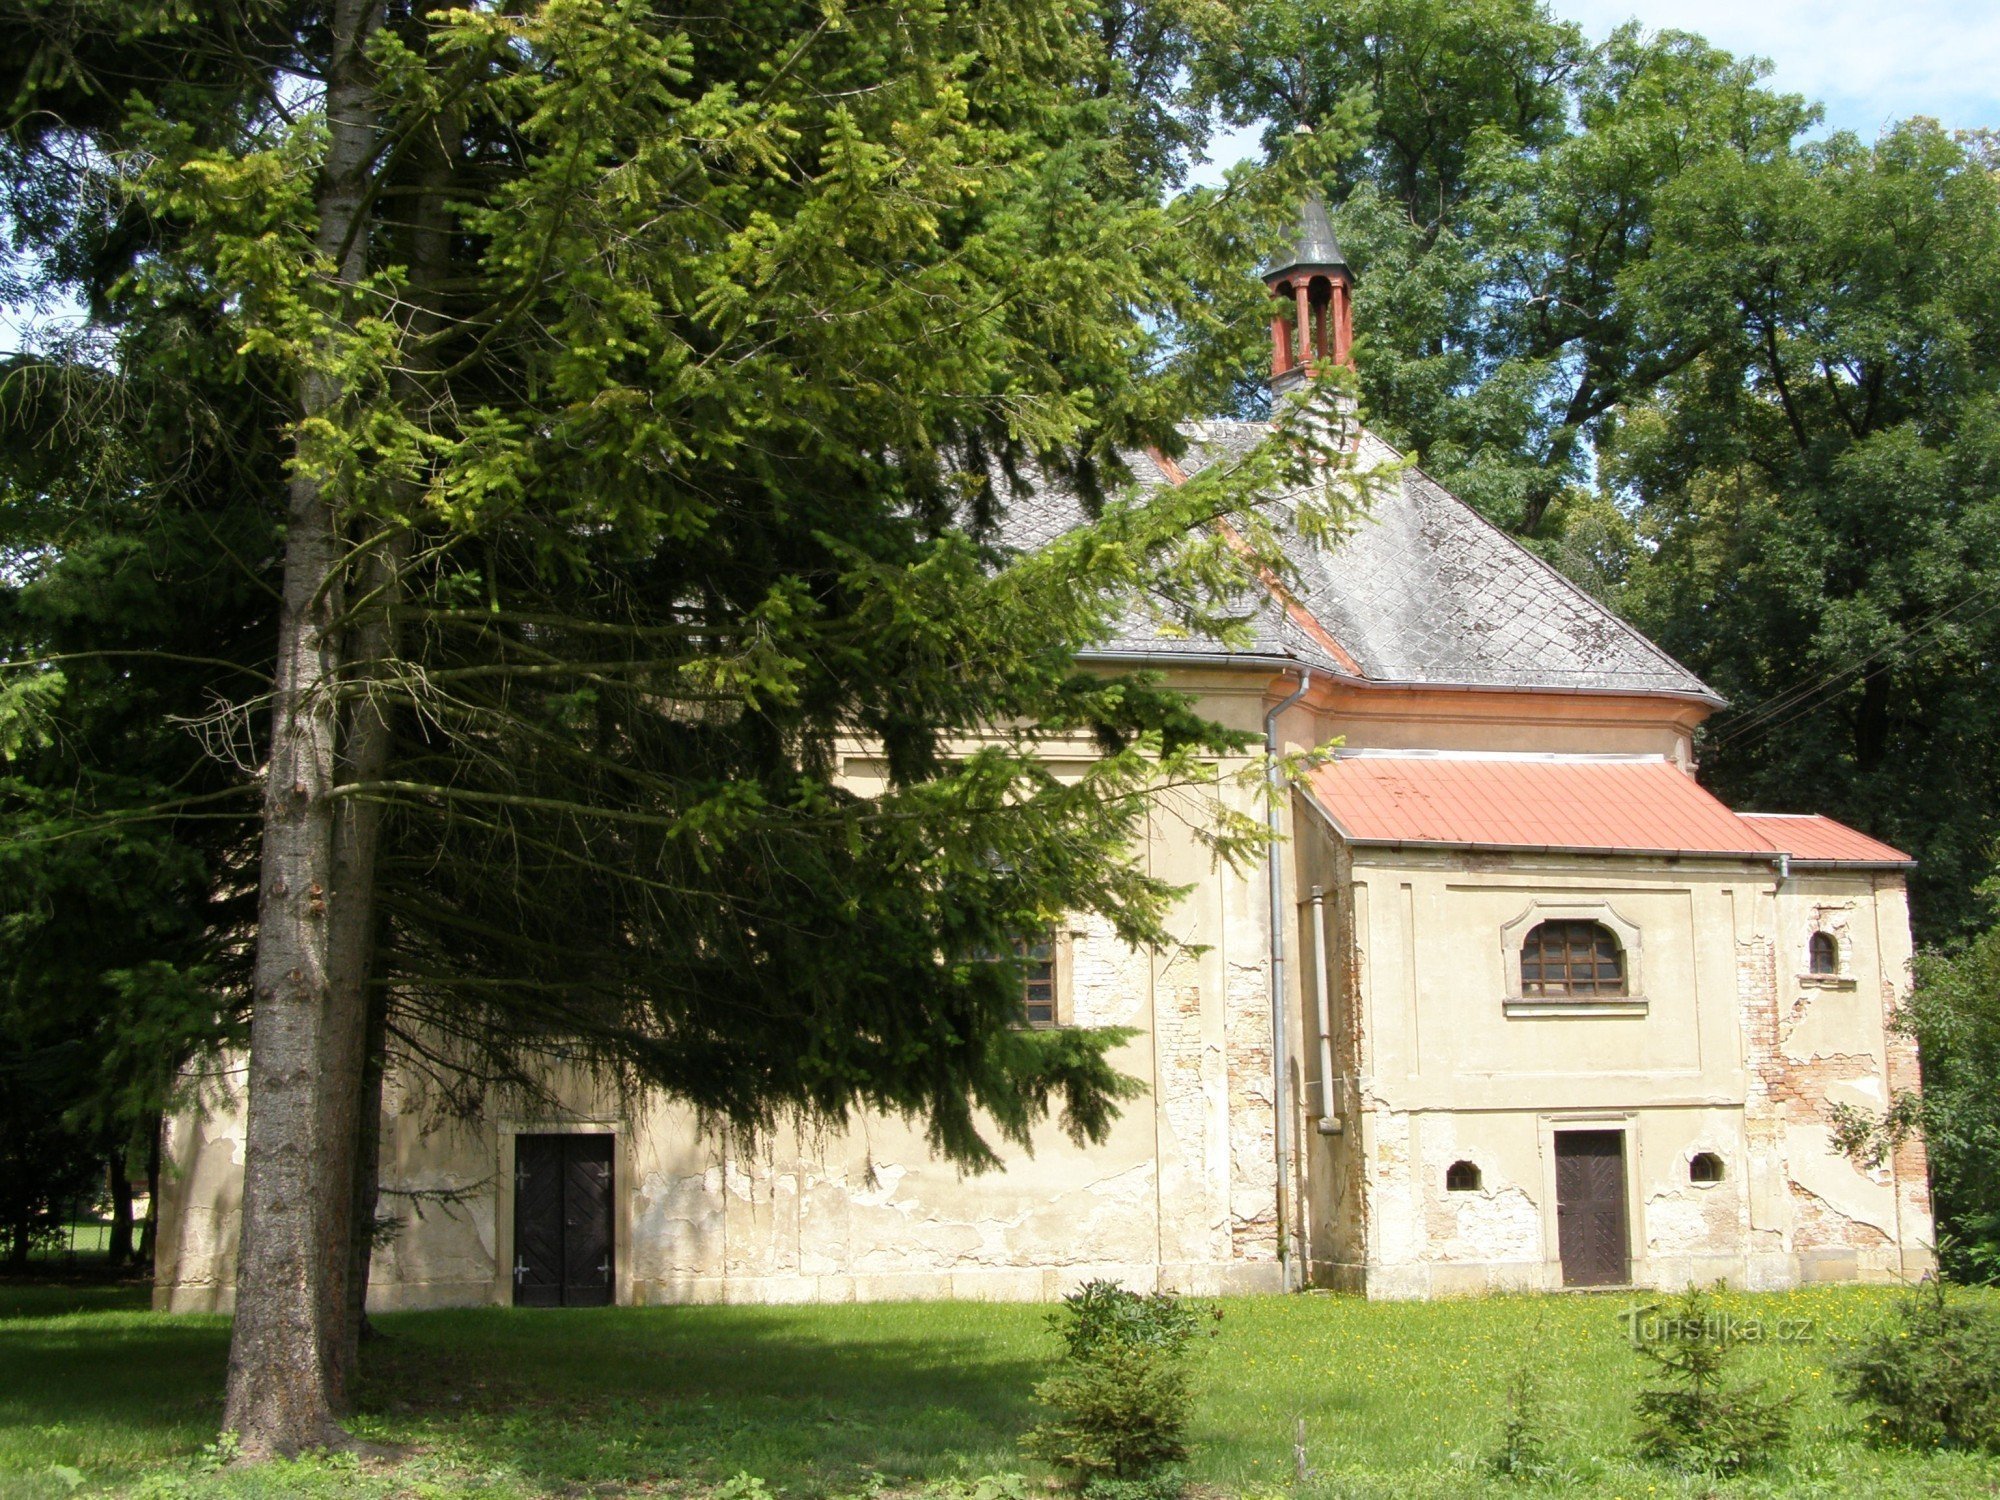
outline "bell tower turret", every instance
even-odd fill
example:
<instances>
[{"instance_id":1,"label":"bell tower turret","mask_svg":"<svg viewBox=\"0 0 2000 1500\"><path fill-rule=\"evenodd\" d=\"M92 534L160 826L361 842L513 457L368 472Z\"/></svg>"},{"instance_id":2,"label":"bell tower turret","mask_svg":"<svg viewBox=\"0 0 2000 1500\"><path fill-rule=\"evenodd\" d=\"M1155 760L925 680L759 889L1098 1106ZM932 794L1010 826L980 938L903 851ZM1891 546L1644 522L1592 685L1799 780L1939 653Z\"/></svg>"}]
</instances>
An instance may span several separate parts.
<instances>
[{"instance_id":1,"label":"bell tower turret","mask_svg":"<svg viewBox=\"0 0 2000 1500\"><path fill-rule=\"evenodd\" d=\"M1273 264L1261 276L1279 305L1272 315L1273 356L1271 382L1274 392L1283 392L1311 378L1326 366L1352 365L1351 293L1354 277L1335 238L1323 200L1316 192L1304 202L1295 243Z\"/></svg>"}]
</instances>

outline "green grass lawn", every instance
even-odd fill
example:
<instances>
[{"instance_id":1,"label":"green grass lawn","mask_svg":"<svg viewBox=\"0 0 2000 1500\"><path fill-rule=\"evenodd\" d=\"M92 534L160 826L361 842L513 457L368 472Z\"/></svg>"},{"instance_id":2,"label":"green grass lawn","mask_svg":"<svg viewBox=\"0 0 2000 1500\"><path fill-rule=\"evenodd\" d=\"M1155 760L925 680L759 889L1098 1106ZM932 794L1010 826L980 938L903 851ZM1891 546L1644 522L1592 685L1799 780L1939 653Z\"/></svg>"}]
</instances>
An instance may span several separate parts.
<instances>
[{"instance_id":1,"label":"green grass lawn","mask_svg":"<svg viewBox=\"0 0 2000 1500\"><path fill-rule=\"evenodd\" d=\"M1037 1414L1030 1390L1052 1349L1043 1307L1000 1304L918 1304L788 1308L676 1308L533 1312L500 1309L388 1316L367 1355L357 1434L405 1451L397 1463L328 1458L255 1470L218 1470L213 1451L228 1333L223 1318L153 1315L140 1288L0 1286L0 1497L114 1493L144 1497L313 1495L448 1500L556 1495L699 1493L746 1473L795 1499L925 1490L955 1500L981 1475L1028 1470L1016 1441ZM1838 1341L1883 1317L1893 1293L1834 1288L1724 1299L1736 1313L1816 1320L1811 1342L1745 1350L1742 1371L1800 1394L1797 1442L1783 1464L1719 1488L1630 1459L1629 1403L1640 1373L1616 1315L1624 1299L1576 1296L1378 1305L1321 1295L1227 1301L1221 1334L1201 1354L1204 1392L1192 1478L1213 1495L1302 1498L1562 1494L1647 1500L1701 1496L2000 1496L2000 1460L1876 1450L1834 1393L1825 1358ZM1559 1416L1564 1473L1536 1487L1489 1477L1481 1466L1501 1423L1507 1377L1525 1363L1542 1373ZM1303 1417L1311 1478L1294 1484L1293 1439ZM737 1483L728 1500L754 1500L757 1488Z\"/></svg>"}]
</instances>

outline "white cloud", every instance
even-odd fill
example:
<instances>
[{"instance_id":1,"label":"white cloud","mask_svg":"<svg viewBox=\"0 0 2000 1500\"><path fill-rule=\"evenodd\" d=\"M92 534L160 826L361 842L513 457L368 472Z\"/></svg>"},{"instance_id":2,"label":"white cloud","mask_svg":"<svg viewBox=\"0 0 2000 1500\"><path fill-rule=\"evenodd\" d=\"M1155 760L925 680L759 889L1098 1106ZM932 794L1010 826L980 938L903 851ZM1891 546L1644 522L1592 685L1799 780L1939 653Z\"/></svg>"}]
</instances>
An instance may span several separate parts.
<instances>
[{"instance_id":1,"label":"white cloud","mask_svg":"<svg viewBox=\"0 0 2000 1500\"><path fill-rule=\"evenodd\" d=\"M1890 123L1916 115L1930 115L1951 128L2000 127L2000 3L1992 0L1772 0L1548 0L1555 13L1581 25L1591 40L1600 40L1625 20L1637 19L1650 30L1677 29L1694 32L1739 55L1763 57L1773 65L1771 84L1825 105L1827 125L1872 139ZM1223 167L1256 153L1255 128L1219 136L1210 149L1214 162L1193 174L1196 182L1219 183Z\"/></svg>"},{"instance_id":2,"label":"white cloud","mask_svg":"<svg viewBox=\"0 0 2000 1500\"><path fill-rule=\"evenodd\" d=\"M1636 18L1650 29L1674 28L1695 32L1736 53L1761 55L1773 63L1773 84L1826 103L1829 124L1873 137L1885 124L1916 114L1932 115L1952 127L2000 126L2000 6L1985 0L1776 0L1551 0L1552 8L1598 39L1623 20Z\"/></svg>"}]
</instances>

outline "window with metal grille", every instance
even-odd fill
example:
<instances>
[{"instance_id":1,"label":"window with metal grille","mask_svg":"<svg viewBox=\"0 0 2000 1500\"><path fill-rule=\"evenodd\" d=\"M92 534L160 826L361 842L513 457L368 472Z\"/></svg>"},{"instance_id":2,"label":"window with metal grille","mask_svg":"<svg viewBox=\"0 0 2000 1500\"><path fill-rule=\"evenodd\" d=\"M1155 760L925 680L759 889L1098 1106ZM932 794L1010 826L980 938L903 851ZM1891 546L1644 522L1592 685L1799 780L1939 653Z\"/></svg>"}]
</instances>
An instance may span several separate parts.
<instances>
[{"instance_id":1,"label":"window with metal grille","mask_svg":"<svg viewBox=\"0 0 2000 1500\"><path fill-rule=\"evenodd\" d=\"M1576 920L1557 920L1541 923L1528 934L1521 952L1521 992L1524 997L1582 998L1626 995L1627 985L1624 955L1615 935L1600 923Z\"/></svg>"},{"instance_id":2,"label":"window with metal grille","mask_svg":"<svg viewBox=\"0 0 2000 1500\"><path fill-rule=\"evenodd\" d=\"M1698 1152L1689 1161L1689 1178L1692 1183L1709 1185L1720 1183L1724 1176L1724 1166L1721 1158L1712 1152Z\"/></svg>"},{"instance_id":3,"label":"window with metal grille","mask_svg":"<svg viewBox=\"0 0 2000 1500\"><path fill-rule=\"evenodd\" d=\"M1450 1164L1446 1174L1445 1185L1449 1192L1476 1192L1482 1189L1482 1173L1478 1166L1470 1161L1460 1160Z\"/></svg>"},{"instance_id":4,"label":"window with metal grille","mask_svg":"<svg viewBox=\"0 0 2000 1500\"><path fill-rule=\"evenodd\" d=\"M1026 1024L1033 1029L1050 1029L1057 1026L1057 988L1053 933L1045 933L1037 941L1017 940L1013 952L1023 968L1023 1016Z\"/></svg>"},{"instance_id":5,"label":"window with metal grille","mask_svg":"<svg viewBox=\"0 0 2000 1500\"><path fill-rule=\"evenodd\" d=\"M1837 941L1830 933L1814 932L1809 940L1809 973L1818 976L1833 976L1839 973L1839 954Z\"/></svg>"},{"instance_id":6,"label":"window with metal grille","mask_svg":"<svg viewBox=\"0 0 2000 1500\"><path fill-rule=\"evenodd\" d=\"M1059 1025L1057 967L1055 959L1055 939L1053 931L1046 931L1037 937L1015 939L1007 953L1019 967L1021 990L1021 1024L1033 1029L1053 1029ZM987 961L997 960L1001 955L985 949L980 956Z\"/></svg>"}]
</instances>

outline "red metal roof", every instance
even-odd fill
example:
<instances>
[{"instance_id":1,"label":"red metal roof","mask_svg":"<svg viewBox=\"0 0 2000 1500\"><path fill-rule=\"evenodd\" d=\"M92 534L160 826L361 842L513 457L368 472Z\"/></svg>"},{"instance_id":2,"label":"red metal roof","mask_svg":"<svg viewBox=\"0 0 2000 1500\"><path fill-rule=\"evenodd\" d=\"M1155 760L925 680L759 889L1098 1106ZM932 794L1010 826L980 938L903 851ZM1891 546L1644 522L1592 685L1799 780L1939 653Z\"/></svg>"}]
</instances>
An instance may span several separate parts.
<instances>
[{"instance_id":1,"label":"red metal roof","mask_svg":"<svg viewBox=\"0 0 2000 1500\"><path fill-rule=\"evenodd\" d=\"M1821 814L1737 814L1770 840L1777 848L1799 861L1874 864L1914 864L1911 856Z\"/></svg>"},{"instance_id":2,"label":"red metal roof","mask_svg":"<svg viewBox=\"0 0 2000 1500\"><path fill-rule=\"evenodd\" d=\"M1662 759L1359 754L1339 757L1310 773L1315 798L1347 840L1364 844L1434 844L1532 849L1770 857L1783 852L1801 859L1881 864L1908 863L1907 856L1825 818L1746 818L1735 813L1676 766Z\"/></svg>"}]
</instances>

